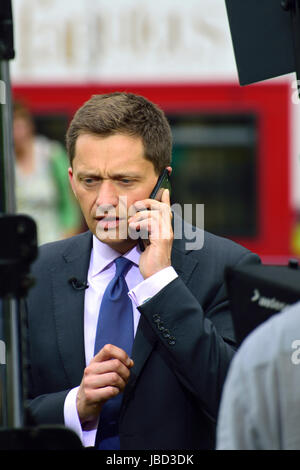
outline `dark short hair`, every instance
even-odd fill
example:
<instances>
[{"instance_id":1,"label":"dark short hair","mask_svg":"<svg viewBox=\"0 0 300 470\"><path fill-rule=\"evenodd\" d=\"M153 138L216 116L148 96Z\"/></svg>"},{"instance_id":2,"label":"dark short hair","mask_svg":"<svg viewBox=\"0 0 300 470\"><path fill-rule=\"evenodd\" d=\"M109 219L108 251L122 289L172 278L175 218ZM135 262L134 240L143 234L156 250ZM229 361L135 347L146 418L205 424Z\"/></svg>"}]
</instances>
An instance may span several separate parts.
<instances>
[{"instance_id":1,"label":"dark short hair","mask_svg":"<svg viewBox=\"0 0 300 470\"><path fill-rule=\"evenodd\" d=\"M145 158L153 163L155 171L159 173L167 166L171 164L172 144L172 136L170 126L164 113L158 106L141 96L132 93L118 92L99 95L94 95L77 110L68 128L66 136L66 144L71 166L75 155L76 139L83 134L88 134L106 137L117 134L127 135L141 138L144 146L144 154Z\"/></svg>"}]
</instances>

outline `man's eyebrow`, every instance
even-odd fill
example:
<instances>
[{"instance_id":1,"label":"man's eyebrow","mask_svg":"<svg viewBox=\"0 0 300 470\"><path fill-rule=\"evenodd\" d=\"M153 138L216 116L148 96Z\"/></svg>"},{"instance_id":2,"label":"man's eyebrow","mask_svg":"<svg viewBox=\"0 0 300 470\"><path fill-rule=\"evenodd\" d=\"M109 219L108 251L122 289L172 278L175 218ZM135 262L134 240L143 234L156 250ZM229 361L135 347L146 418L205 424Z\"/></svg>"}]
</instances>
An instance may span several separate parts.
<instances>
[{"instance_id":1,"label":"man's eyebrow","mask_svg":"<svg viewBox=\"0 0 300 470\"><path fill-rule=\"evenodd\" d=\"M117 179L115 180L126 178L140 179L143 177L138 173L131 172L126 172L122 173L121 172L117 173L114 173L108 176L112 179ZM103 178L101 174L90 171L82 171L78 172L77 176L79 179L84 178L94 178L101 179Z\"/></svg>"},{"instance_id":2,"label":"man's eyebrow","mask_svg":"<svg viewBox=\"0 0 300 470\"><path fill-rule=\"evenodd\" d=\"M141 177L141 175L137 173L123 172L125 173L118 172L120 173L115 173L109 176L113 179L117 179L128 178L140 179Z\"/></svg>"},{"instance_id":3,"label":"man's eyebrow","mask_svg":"<svg viewBox=\"0 0 300 470\"><path fill-rule=\"evenodd\" d=\"M101 178L101 175L97 173L86 171L81 171L77 173L77 176L79 179L88 177L97 178Z\"/></svg>"}]
</instances>

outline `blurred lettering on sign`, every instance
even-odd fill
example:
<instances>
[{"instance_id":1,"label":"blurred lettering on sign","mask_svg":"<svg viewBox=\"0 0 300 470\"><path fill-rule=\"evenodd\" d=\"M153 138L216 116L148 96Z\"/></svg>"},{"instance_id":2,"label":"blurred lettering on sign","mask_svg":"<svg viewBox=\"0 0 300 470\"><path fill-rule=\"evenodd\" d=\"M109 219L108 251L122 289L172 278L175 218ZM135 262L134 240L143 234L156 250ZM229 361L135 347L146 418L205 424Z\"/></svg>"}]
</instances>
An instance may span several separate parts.
<instances>
[{"instance_id":1,"label":"blurred lettering on sign","mask_svg":"<svg viewBox=\"0 0 300 470\"><path fill-rule=\"evenodd\" d=\"M218 0L200 1L165 0L161 3L150 0L66 0L13 0L16 59L12 63L12 77L15 82L34 81L70 81L74 82L91 81L152 80L195 79L236 77L236 69L225 6L225 2Z\"/></svg>"}]
</instances>

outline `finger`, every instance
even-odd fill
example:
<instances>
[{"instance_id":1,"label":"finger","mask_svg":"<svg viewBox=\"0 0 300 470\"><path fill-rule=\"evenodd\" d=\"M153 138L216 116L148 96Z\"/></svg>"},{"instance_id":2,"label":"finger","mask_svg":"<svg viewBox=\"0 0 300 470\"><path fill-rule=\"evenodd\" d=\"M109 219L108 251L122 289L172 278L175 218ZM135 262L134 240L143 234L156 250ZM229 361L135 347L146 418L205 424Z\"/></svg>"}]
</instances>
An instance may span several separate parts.
<instances>
[{"instance_id":1,"label":"finger","mask_svg":"<svg viewBox=\"0 0 300 470\"><path fill-rule=\"evenodd\" d=\"M139 231L141 234L141 238L145 237L154 240L168 240L172 239L172 229L170 223L165 223L160 219L153 217L147 219L136 222L130 222L129 227L133 230Z\"/></svg>"},{"instance_id":2,"label":"finger","mask_svg":"<svg viewBox=\"0 0 300 470\"><path fill-rule=\"evenodd\" d=\"M123 391L127 383L127 380L124 380L118 373L114 372L111 372L103 374L92 374L85 377L85 382L84 384L87 389L100 389L108 386L117 388L118 390Z\"/></svg>"},{"instance_id":3,"label":"finger","mask_svg":"<svg viewBox=\"0 0 300 470\"><path fill-rule=\"evenodd\" d=\"M108 344L107 344L98 352L92 360L92 361L103 362L101 361L106 361L112 359L117 359L122 362L122 363L128 367L132 367L133 366L133 362L132 360L124 350L114 345Z\"/></svg>"},{"instance_id":4,"label":"finger","mask_svg":"<svg viewBox=\"0 0 300 470\"><path fill-rule=\"evenodd\" d=\"M161 202L154 199L143 199L145 200L136 201L133 205L136 211L141 211L148 209L155 210L160 210L161 206Z\"/></svg>"},{"instance_id":5,"label":"finger","mask_svg":"<svg viewBox=\"0 0 300 470\"><path fill-rule=\"evenodd\" d=\"M137 212L134 216L130 217L128 221L130 225L131 222L137 222L142 220L147 219L153 216L155 216L155 214L159 214L159 212L157 211L146 210L142 210L142 211Z\"/></svg>"},{"instance_id":6,"label":"finger","mask_svg":"<svg viewBox=\"0 0 300 470\"><path fill-rule=\"evenodd\" d=\"M130 227L134 228L139 223L143 221L148 220L150 224L152 222L160 224L164 224L171 219L172 219L172 212L167 204L163 203L164 204L160 203L161 205L160 210L147 210L138 212L128 220L128 223Z\"/></svg>"},{"instance_id":7,"label":"finger","mask_svg":"<svg viewBox=\"0 0 300 470\"><path fill-rule=\"evenodd\" d=\"M113 372L117 373L123 380L128 381L130 374L130 368L126 366L120 361L116 359L109 360L100 362L93 362L89 364L85 371L85 376L92 375L98 375Z\"/></svg>"},{"instance_id":8,"label":"finger","mask_svg":"<svg viewBox=\"0 0 300 470\"><path fill-rule=\"evenodd\" d=\"M134 217L138 216L141 213L148 213L152 211L155 212L159 212L167 214L171 214L170 198L170 194L168 190L166 189L163 194L164 200L160 201L158 201L150 199L145 200L136 202L135 204L136 212L133 216ZM168 193L164 194L166 190L167 192Z\"/></svg>"},{"instance_id":9,"label":"finger","mask_svg":"<svg viewBox=\"0 0 300 470\"><path fill-rule=\"evenodd\" d=\"M129 227L132 229L143 231L143 230L150 233L155 231L156 227L158 227L159 221L153 216L149 216L149 217L135 221L134 220L129 223Z\"/></svg>"},{"instance_id":10,"label":"finger","mask_svg":"<svg viewBox=\"0 0 300 470\"><path fill-rule=\"evenodd\" d=\"M120 389L118 387L110 386L104 386L106 387L98 388L89 388L89 389L85 391L85 398L86 404L85 406L91 407L91 406L95 407L93 414L98 415L99 413L99 406L109 399L121 393Z\"/></svg>"},{"instance_id":11,"label":"finger","mask_svg":"<svg viewBox=\"0 0 300 470\"><path fill-rule=\"evenodd\" d=\"M161 202L162 202L168 205L169 206L171 205L170 198L170 193L169 189L165 188L162 194Z\"/></svg>"},{"instance_id":12,"label":"finger","mask_svg":"<svg viewBox=\"0 0 300 470\"><path fill-rule=\"evenodd\" d=\"M145 201L140 201L138 202L140 209L135 213L130 216L129 215L128 222L129 224L134 221L134 222L155 216L160 213L167 214L171 214L170 205L164 202L157 202L157 201L153 204L153 200L143 200ZM149 207L144 207L144 205L147 206ZM167 197L165 196L165 197L167 201ZM141 204L142 204L143 203L143 208ZM169 196L168 199L169 201Z\"/></svg>"}]
</instances>

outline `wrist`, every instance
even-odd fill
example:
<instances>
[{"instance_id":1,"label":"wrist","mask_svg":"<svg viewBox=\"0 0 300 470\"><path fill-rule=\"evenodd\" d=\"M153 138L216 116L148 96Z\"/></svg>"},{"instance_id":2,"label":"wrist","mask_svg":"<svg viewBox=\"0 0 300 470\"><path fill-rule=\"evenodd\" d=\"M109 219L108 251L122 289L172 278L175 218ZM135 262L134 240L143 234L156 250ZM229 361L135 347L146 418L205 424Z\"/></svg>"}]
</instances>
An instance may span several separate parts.
<instances>
[{"instance_id":1,"label":"wrist","mask_svg":"<svg viewBox=\"0 0 300 470\"><path fill-rule=\"evenodd\" d=\"M129 291L129 295L132 300L137 307L143 304L147 300L148 300L154 296L160 291L168 284L178 277L178 275L175 270L172 266L169 266L157 272L148 278L139 283L139 284Z\"/></svg>"},{"instance_id":2,"label":"wrist","mask_svg":"<svg viewBox=\"0 0 300 470\"><path fill-rule=\"evenodd\" d=\"M168 268L171 267L171 261L165 262L167 263L152 266L144 270L142 273L144 280L148 279L153 276L163 271L163 270Z\"/></svg>"},{"instance_id":3,"label":"wrist","mask_svg":"<svg viewBox=\"0 0 300 470\"><path fill-rule=\"evenodd\" d=\"M84 401L80 395L80 389L77 394L76 401L76 405L78 417L82 428L82 430L88 431L89 430L96 429L99 416L99 412L100 412L99 408L92 405L88 405L84 403Z\"/></svg>"}]
</instances>

